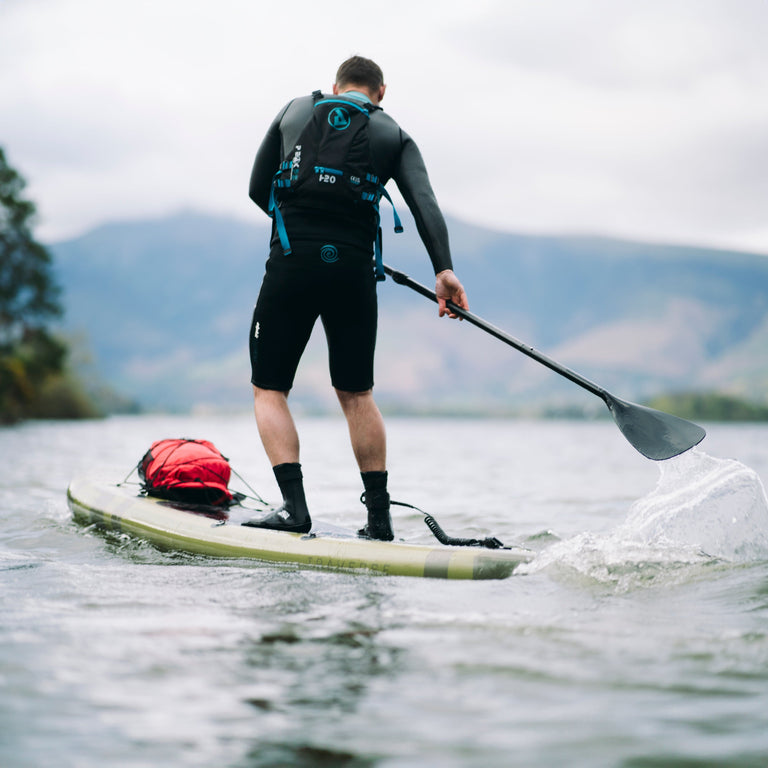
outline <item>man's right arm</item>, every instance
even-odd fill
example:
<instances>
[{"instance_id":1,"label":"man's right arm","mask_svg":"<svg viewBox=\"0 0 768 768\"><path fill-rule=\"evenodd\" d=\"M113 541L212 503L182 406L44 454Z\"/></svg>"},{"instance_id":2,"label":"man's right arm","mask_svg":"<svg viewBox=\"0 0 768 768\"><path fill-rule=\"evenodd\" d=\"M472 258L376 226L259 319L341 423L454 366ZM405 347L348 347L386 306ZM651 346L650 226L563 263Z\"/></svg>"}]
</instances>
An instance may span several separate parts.
<instances>
[{"instance_id":1,"label":"man's right arm","mask_svg":"<svg viewBox=\"0 0 768 768\"><path fill-rule=\"evenodd\" d=\"M436 274L452 267L448 232L444 217L435 197L421 153L414 141L401 130L402 141L399 166L394 175L394 179L405 201L414 217L418 232L426 248Z\"/></svg>"},{"instance_id":2,"label":"man's right arm","mask_svg":"<svg viewBox=\"0 0 768 768\"><path fill-rule=\"evenodd\" d=\"M447 316L454 319L459 317L446 306L449 301L464 309L469 309L466 293L461 283L453 271L448 232L444 217L439 207L430 183L424 162L418 147L408 135L400 131L402 141L399 166L394 178L406 202L414 217L419 234L427 250L436 275L436 286L435 290L438 301L440 317Z\"/></svg>"}]
</instances>

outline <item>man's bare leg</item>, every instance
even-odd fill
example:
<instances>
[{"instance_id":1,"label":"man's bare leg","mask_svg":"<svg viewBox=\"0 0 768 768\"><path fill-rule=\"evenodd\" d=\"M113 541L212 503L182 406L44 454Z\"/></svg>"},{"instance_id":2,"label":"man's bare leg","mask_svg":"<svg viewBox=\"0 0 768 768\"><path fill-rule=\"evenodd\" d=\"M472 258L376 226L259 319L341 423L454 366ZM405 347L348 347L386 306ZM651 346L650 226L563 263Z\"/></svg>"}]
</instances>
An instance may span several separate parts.
<instances>
[{"instance_id":1,"label":"man's bare leg","mask_svg":"<svg viewBox=\"0 0 768 768\"><path fill-rule=\"evenodd\" d=\"M288 405L288 392L262 389L254 386L254 411L259 432L265 451L272 467L285 463L298 463L300 451L298 433Z\"/></svg>"},{"instance_id":2,"label":"man's bare leg","mask_svg":"<svg viewBox=\"0 0 768 768\"><path fill-rule=\"evenodd\" d=\"M348 392L336 389L336 393L347 421L353 452L361 472L377 471L381 472L386 471L386 433L383 419L370 390L363 392Z\"/></svg>"},{"instance_id":3,"label":"man's bare leg","mask_svg":"<svg viewBox=\"0 0 768 768\"><path fill-rule=\"evenodd\" d=\"M267 455L272 465L274 474L283 497L283 503L280 508L262 518L248 521L245 525L270 529L306 533L311 529L311 520L304 495L303 480L299 458L299 437L287 402L288 392L261 389L254 386L254 411L260 435Z\"/></svg>"},{"instance_id":4,"label":"man's bare leg","mask_svg":"<svg viewBox=\"0 0 768 768\"><path fill-rule=\"evenodd\" d=\"M383 419L370 390L363 392L347 392L336 389L337 395L347 421L353 451L360 470L365 490L364 498L368 514L368 524L358 532L365 537L388 541L394 538L390 510L390 499L387 490L386 453L386 433Z\"/></svg>"}]
</instances>

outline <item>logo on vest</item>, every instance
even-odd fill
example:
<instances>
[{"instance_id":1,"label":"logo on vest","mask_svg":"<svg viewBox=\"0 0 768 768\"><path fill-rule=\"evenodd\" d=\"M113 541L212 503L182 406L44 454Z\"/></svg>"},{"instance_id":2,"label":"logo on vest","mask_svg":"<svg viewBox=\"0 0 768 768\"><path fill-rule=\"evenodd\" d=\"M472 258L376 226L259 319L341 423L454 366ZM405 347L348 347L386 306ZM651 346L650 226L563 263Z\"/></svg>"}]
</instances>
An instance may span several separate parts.
<instances>
[{"instance_id":1,"label":"logo on vest","mask_svg":"<svg viewBox=\"0 0 768 768\"><path fill-rule=\"evenodd\" d=\"M320 253L321 258L323 262L328 263L333 263L339 260L338 252L337 248L333 245L330 244L322 246Z\"/></svg>"},{"instance_id":2,"label":"logo on vest","mask_svg":"<svg viewBox=\"0 0 768 768\"><path fill-rule=\"evenodd\" d=\"M344 107L336 107L330 111L328 115L328 122L331 127L337 130L343 130L349 127L351 120L349 112Z\"/></svg>"}]
</instances>

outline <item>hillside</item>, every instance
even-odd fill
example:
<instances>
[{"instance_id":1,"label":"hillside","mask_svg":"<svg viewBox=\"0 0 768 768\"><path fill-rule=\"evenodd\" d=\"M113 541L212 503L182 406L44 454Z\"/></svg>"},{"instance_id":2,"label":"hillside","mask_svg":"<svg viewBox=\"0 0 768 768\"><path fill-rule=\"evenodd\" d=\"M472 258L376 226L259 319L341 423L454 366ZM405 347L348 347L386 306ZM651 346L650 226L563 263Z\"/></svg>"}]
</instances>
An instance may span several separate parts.
<instances>
[{"instance_id":1,"label":"hillside","mask_svg":"<svg viewBox=\"0 0 768 768\"><path fill-rule=\"evenodd\" d=\"M760 255L592 238L525 236L497 232L449 220L456 269L468 291L472 311L621 396L635 400L667 391L718 390L766 402L768 390L768 258ZM151 408L186 408L200 404L238 408L248 407L250 396L246 333L263 271L268 233L265 219L253 224L188 212L158 220L106 224L78 238L51 245L67 309L65 330L88 335L98 373L117 389ZM438 319L434 304L389 280L380 286L380 323L377 372L377 398L386 407L510 411L549 406L591 406L592 397L472 326ZM293 400L309 409L332 404L323 344L316 333L303 362ZM431 287L434 279L412 222L407 220L403 236L385 229L385 261Z\"/></svg>"}]
</instances>

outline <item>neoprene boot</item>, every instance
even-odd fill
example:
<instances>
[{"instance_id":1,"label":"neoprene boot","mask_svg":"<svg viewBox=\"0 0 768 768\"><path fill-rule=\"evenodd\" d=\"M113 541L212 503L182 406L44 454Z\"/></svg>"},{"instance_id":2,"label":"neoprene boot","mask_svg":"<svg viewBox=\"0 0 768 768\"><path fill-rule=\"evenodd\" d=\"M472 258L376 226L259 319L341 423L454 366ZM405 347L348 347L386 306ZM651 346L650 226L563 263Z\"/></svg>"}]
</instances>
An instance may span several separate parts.
<instances>
[{"instance_id":1,"label":"neoprene boot","mask_svg":"<svg viewBox=\"0 0 768 768\"><path fill-rule=\"evenodd\" d=\"M393 527L390 512L390 497L387 491L387 480L388 472L363 472L361 475L365 489L362 499L368 511L367 525L358 531L359 536L384 541L391 541L394 537Z\"/></svg>"},{"instance_id":2,"label":"neoprene boot","mask_svg":"<svg viewBox=\"0 0 768 768\"><path fill-rule=\"evenodd\" d=\"M262 518L246 521L243 525L253 527L300 533L308 533L311 528L311 520L306 501L303 485L303 477L300 463L286 463L274 466L273 471L283 498L283 503L279 508Z\"/></svg>"}]
</instances>

